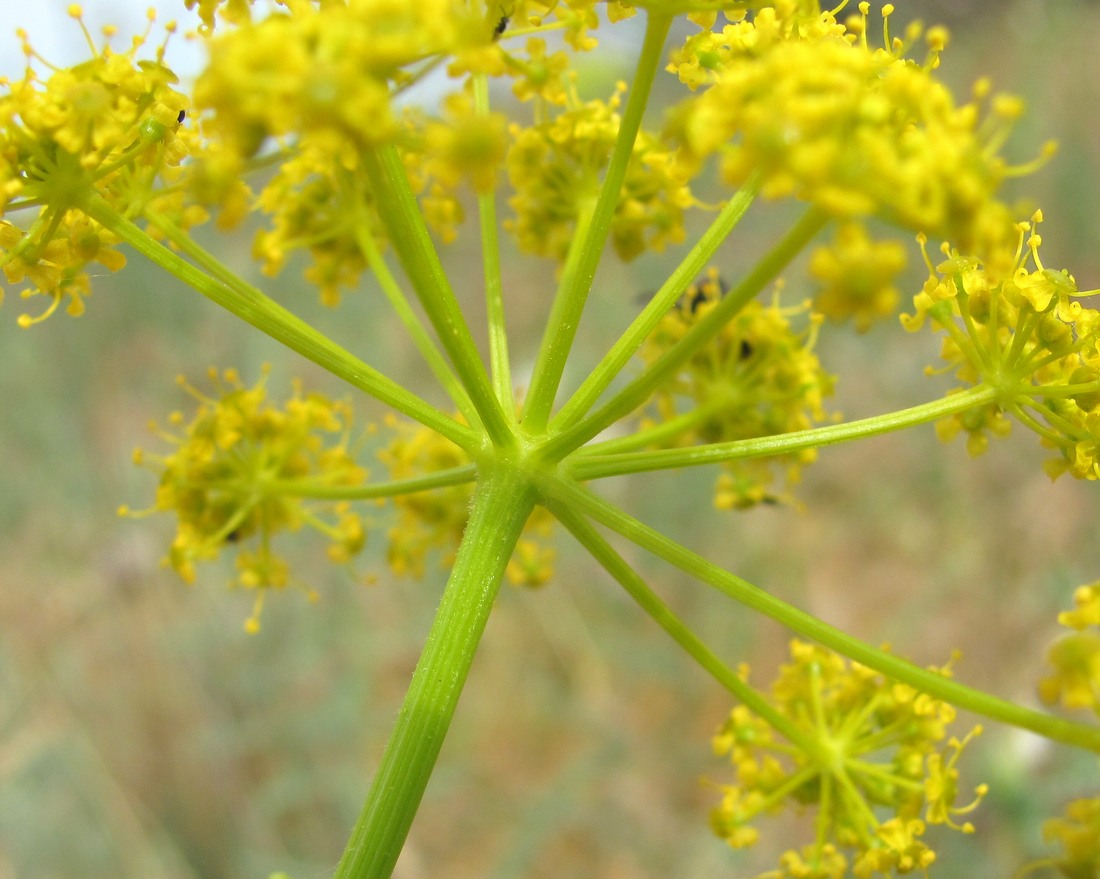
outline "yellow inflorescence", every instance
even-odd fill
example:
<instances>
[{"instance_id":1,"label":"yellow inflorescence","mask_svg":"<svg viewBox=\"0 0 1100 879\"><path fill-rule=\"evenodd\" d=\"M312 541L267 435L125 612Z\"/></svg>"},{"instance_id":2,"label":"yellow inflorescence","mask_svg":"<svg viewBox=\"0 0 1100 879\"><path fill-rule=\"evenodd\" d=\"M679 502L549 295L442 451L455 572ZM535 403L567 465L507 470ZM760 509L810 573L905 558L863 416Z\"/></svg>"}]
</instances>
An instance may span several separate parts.
<instances>
[{"instance_id":1,"label":"yellow inflorescence","mask_svg":"<svg viewBox=\"0 0 1100 879\"><path fill-rule=\"evenodd\" d=\"M213 40L210 63L195 86L196 105L213 112L209 132L245 158L254 154L266 139L298 135L303 143L327 145L330 152L342 153L346 161L353 161L355 148L393 141L401 131L391 103L391 87L408 73L410 65L455 52L467 45L490 42L484 19L449 0L429 0L412 4L401 0L354 0L346 5L328 4L318 8L308 3L293 3L291 15L274 15Z\"/></svg>"},{"instance_id":2,"label":"yellow inflorescence","mask_svg":"<svg viewBox=\"0 0 1100 879\"><path fill-rule=\"evenodd\" d=\"M32 77L13 85L0 125L11 127L8 148L0 148L0 193L17 204L49 204L28 235L13 226L0 228L4 267L12 284L27 279L38 292L78 313L89 290L87 264L118 268L117 236L75 213L72 173L47 162L38 181L25 175L27 133L49 154L44 135L74 157L97 190L127 212L189 228L216 212L223 227L242 221L254 203L242 173L280 151L279 169L257 198L273 220L257 237L256 252L268 274L278 271L296 249L310 253L307 275L330 305L358 282L367 263L362 236L378 237L373 201L363 182L361 151L392 143L400 152L428 223L444 242L453 241L465 216L461 186L486 194L498 187L506 167L514 215L507 224L523 250L561 261L591 212L619 126L620 87L608 100L584 100L570 55L531 33L562 31L573 52L592 49L600 16L591 0L563 4L529 0L478 7L446 0L352 0L340 4L289 0L265 18L245 0L191 0L211 45L211 60L196 86L193 110L171 87L176 79L161 57L137 65L134 54L99 50L94 61L54 73L43 94ZM700 206L690 186L712 156L733 185L761 172L766 195L796 195L847 221L810 269L823 285L816 305L831 318L852 318L860 330L892 310L897 294L891 283L902 261L896 243L867 241L858 220L870 215L956 241L965 250L996 237L1006 211L994 194L1005 175L1020 173L997 155L1021 104L978 83L972 103L959 106L933 75L948 38L942 28L891 35L886 5L880 49L870 37L869 4L843 23L815 2L784 0L768 4L735 0L654 0L606 5L607 20L617 21L641 6L661 14L686 15L701 29L670 52L669 69L698 94L675 110L664 133L640 131L612 223L611 243L625 260L684 240L686 211ZM507 79L534 118L508 128L502 116L473 109L471 76ZM442 100L440 113L395 110L395 98L442 62L457 88ZM924 59L906 57L922 41Z\"/></svg>"},{"instance_id":3,"label":"yellow inflorescence","mask_svg":"<svg viewBox=\"0 0 1100 879\"><path fill-rule=\"evenodd\" d=\"M515 194L509 201L516 217L508 224L522 250L564 261L577 224L590 218L619 125L618 107L625 85L621 83L609 101L594 100L570 106L545 123L511 129L512 142L506 158L507 172ZM657 251L684 238L683 213L696 202L671 152L657 137L642 131L636 141L611 228L611 241L620 257L630 260L646 251Z\"/></svg>"},{"instance_id":4,"label":"yellow inflorescence","mask_svg":"<svg viewBox=\"0 0 1100 879\"><path fill-rule=\"evenodd\" d=\"M901 297L894 283L906 265L905 248L896 240L872 241L863 225L852 220L838 225L832 243L813 250L808 268L810 275L821 283L821 289L814 301L815 308L822 314L835 321L851 320L858 332L866 331L877 320L894 314Z\"/></svg>"},{"instance_id":5,"label":"yellow inflorescence","mask_svg":"<svg viewBox=\"0 0 1100 879\"><path fill-rule=\"evenodd\" d=\"M363 238L370 235L377 249L381 250L383 243L381 227L361 168L346 168L331 161L331 157L318 148L309 147L302 149L282 163L257 197L257 206L271 218L269 226L257 232L252 251L266 275L276 276L294 251L307 250L312 260L305 270L305 278L317 287L322 303L332 306L339 304L342 290L356 287L367 265Z\"/></svg>"},{"instance_id":6,"label":"yellow inflorescence","mask_svg":"<svg viewBox=\"0 0 1100 879\"><path fill-rule=\"evenodd\" d=\"M178 411L169 418L171 429L153 428L177 449L168 456L136 451L134 460L161 473L154 507L136 513L122 507L125 516L169 511L177 517L177 531L166 560L187 583L195 580L197 562L213 560L228 550L236 555L236 586L257 591L253 615L245 622L248 631L258 631L260 611L267 592L296 584L286 559L275 549L280 533L310 528L328 541L327 556L333 563L349 563L367 543L364 517L352 507L368 474L356 461L351 436L352 415L349 405L296 387L290 399L280 406L268 402L266 374L255 386L245 388L235 370L210 371L213 396L180 381L199 406L191 418ZM399 482L467 465L470 459L460 449L427 428L388 415L383 426L390 435L376 455L394 481L394 491L371 495L376 506L391 498L396 517L387 534L387 563L396 575L423 578L429 555L438 553L442 566L450 564L462 535L472 494L470 483L435 489L405 488ZM506 573L513 585L542 586L552 578L554 567L552 516L540 507L532 514Z\"/></svg>"},{"instance_id":7,"label":"yellow inflorescence","mask_svg":"<svg viewBox=\"0 0 1100 879\"><path fill-rule=\"evenodd\" d=\"M177 449L164 457L136 452L135 459L161 472L154 510L175 513L178 527L166 561L188 582L195 580L195 562L213 559L231 547L237 550L237 586L258 591L257 614L265 590L284 588L291 583L288 565L274 550L277 535L307 527L321 533L330 543L330 557L337 562L347 561L362 549L366 535L360 519L345 503L321 501L326 491L363 483L367 472L354 461L348 447L352 419L348 405L314 393L304 395L299 386L281 407L267 401L266 376L252 387L244 387L235 371L229 370L220 375L210 372L219 394L211 397L188 385L183 385L199 404L191 419L177 412L169 419L173 429L157 431ZM249 623L255 627L256 613Z\"/></svg>"},{"instance_id":8,"label":"yellow inflorescence","mask_svg":"<svg viewBox=\"0 0 1100 879\"><path fill-rule=\"evenodd\" d=\"M932 74L946 38L940 29L926 34L929 54L922 65L904 57L921 35L915 27L898 40L885 33L886 46L875 50L866 37L868 4L861 4L862 16L846 27L811 4L788 3L758 10L752 19L728 24L720 31L693 35L673 57L671 69L699 93L675 110L672 127L688 161L697 163L717 153L724 178L735 185L763 173L765 195L803 198L842 220L878 216L911 229L953 238L968 248L998 222L1003 210L994 195L1010 169L996 150L1019 112L1019 103L1002 98L986 103L987 83L979 86L973 103L960 106Z\"/></svg>"},{"instance_id":9,"label":"yellow inflorescence","mask_svg":"<svg viewBox=\"0 0 1100 879\"><path fill-rule=\"evenodd\" d=\"M0 83L9 87L0 100L0 216L25 208L37 214L25 229L0 219L0 263L9 284L30 283L23 297L45 296L50 302L39 316L22 315L20 323L25 326L43 320L63 304L70 315L83 314L85 297L90 293L89 268L94 264L115 272L126 263L118 249L119 236L88 216L88 204L97 198L128 215L153 204L186 226L202 220L202 210L184 208L180 192L155 188L154 183L176 180L183 160L194 148L197 132L183 122L189 101L174 88L176 77L164 61L164 44L157 49L153 60L138 60L147 36L134 39L126 52L116 52L108 45L97 48L89 35L88 42L95 52L91 59L71 68L57 69L41 59L23 36L28 65L22 81ZM50 68L50 75L42 81L34 70L36 63ZM73 5L69 13L79 20L82 10Z\"/></svg>"},{"instance_id":10,"label":"yellow inflorescence","mask_svg":"<svg viewBox=\"0 0 1100 879\"><path fill-rule=\"evenodd\" d=\"M1059 613L1058 622L1071 630L1056 640L1048 651L1048 660L1052 668L1051 674L1040 682L1039 693L1047 704L1059 704L1070 709L1088 709L1100 716L1100 582L1078 587L1074 595L1074 610Z\"/></svg>"},{"instance_id":11,"label":"yellow inflorescence","mask_svg":"<svg viewBox=\"0 0 1100 879\"><path fill-rule=\"evenodd\" d=\"M1071 801L1066 807L1062 817L1049 819L1043 824L1043 839L1059 842L1063 850L1062 855L1043 862L1037 866L1055 866L1061 875L1073 879L1089 879L1100 874L1100 798L1082 799Z\"/></svg>"},{"instance_id":12,"label":"yellow inflorescence","mask_svg":"<svg viewBox=\"0 0 1100 879\"><path fill-rule=\"evenodd\" d=\"M707 208L692 192L728 186L810 204L805 222L834 223L806 263L817 297L797 306L740 300L704 347L688 336L729 298L715 268L690 287L638 349L647 369L682 344L683 363L646 403L637 434L620 438L637 449L736 443L812 429L824 422L833 382L813 350L823 320L850 321L859 332L896 312L906 249L875 231L885 225L917 233L929 276L902 322L911 331L927 323L944 333L942 356L960 386L992 393L936 426L944 440L963 433L975 455L1019 420L1056 453L1047 472L1100 480L1100 312L1082 306L1073 276L1042 265L1038 214L1020 224L998 196L1002 182L1041 163L1013 167L1000 152L1023 106L981 79L961 102L935 77L947 32L914 25L892 34L890 3L872 23L871 4L801 0L488 0L280 0L264 13L249 0L186 0L209 44L209 63L186 99L159 46L150 59L137 58L148 33L121 53L86 36L93 57L68 69L52 68L23 39L28 71L0 97L0 265L8 282L49 300L33 324L59 309L82 313L92 267L120 270L124 241L164 257L148 236L171 241L173 272L225 287L251 307L260 299L184 233L214 213L225 228L263 212L253 254L271 277L304 252L306 277L332 306L372 268L400 295L383 262L390 210L419 237L417 210L440 243L454 242L473 200L490 234L497 191L512 213L502 223L521 250L562 266L572 257L585 268L563 282L563 297L595 263L586 233L596 227L624 261L683 242L691 208ZM198 405L159 433L173 448L164 456L134 455L161 475L153 511L173 512L178 526L166 561L189 583L199 563L233 552L236 585L257 596L245 629L256 632L265 595L298 583L281 551L287 533L308 529L323 536L331 562L348 563L364 549L368 524L354 503L392 501L385 556L395 575L423 576L431 559L450 565L466 527L479 453L465 451L422 424L387 415L377 456L390 481L367 485L348 404L295 388L281 405L268 400L266 377L247 387L234 371L212 372L213 394L183 384ZM759 818L792 807L815 812L815 841L784 852L768 879L924 873L936 857L924 836L932 824L970 833L963 819L983 797L959 807L959 757L980 727L959 739L948 734L955 709L822 648L796 641L767 698L735 707L713 743L735 772L713 816L714 830L734 848L755 843ZM598 26L631 17L640 8L651 24L682 15L697 27L658 61L690 92L657 130L649 113L632 142L618 140L642 115L622 110L632 84L589 78L575 64L577 53L594 49ZM1039 692L1048 703L1100 712L1100 583L1079 588ZM714 505L742 510L787 499L814 449L764 459L750 443L723 448ZM1044 829L1068 851L1055 865L1071 876L1096 874L1100 805L1083 799ZM539 506L528 521L505 572L510 583L536 587L553 576L552 516ZM421 302L445 342L456 342L461 321L433 306L420 282ZM760 263L760 271L795 259L793 236ZM447 91L417 108L414 89L438 81ZM484 264L490 293L501 272L495 248ZM699 243L716 248L725 210ZM395 185L377 201L370 185L387 174ZM946 240L938 264L928 256L928 239ZM264 176L254 192L244 180L247 171ZM2 218L27 210L23 226ZM489 404L470 392L481 416ZM499 112L510 89L511 116Z\"/></svg>"},{"instance_id":13,"label":"yellow inflorescence","mask_svg":"<svg viewBox=\"0 0 1100 879\"><path fill-rule=\"evenodd\" d=\"M1043 443L1060 453L1045 467L1053 478L1066 471L1077 478L1100 479L1100 351L1096 348L1100 326L1100 312L1083 306L1073 277L1068 272L1045 268L1038 254L1042 240L1036 230L1043 216L1038 211L1029 223L1016 223L1014 244L1006 235L1002 248L983 259L964 255L944 244L945 260L935 266L925 253L930 276L914 301L915 313L901 318L907 329L918 330L926 319L945 334L941 356L964 386L985 383L1000 392L997 400L983 408L968 410L940 424L940 436L947 439L961 432L968 434L968 449L973 455L985 450L989 435L1004 436L1009 430L1009 414L1040 435Z\"/></svg>"},{"instance_id":14,"label":"yellow inflorescence","mask_svg":"<svg viewBox=\"0 0 1100 879\"><path fill-rule=\"evenodd\" d=\"M789 308L752 301L722 328L718 336L657 391L644 417L653 430L669 434L660 444L686 445L748 439L806 429L825 419L824 399L832 393L833 379L823 368L813 351L818 318L807 313L807 305ZM784 473L787 484L797 483L801 467L816 459L813 449L777 458L738 460L725 464L717 484L715 503L720 509L743 509L780 498L771 487L777 465ZM704 279L688 288L677 306L666 315L639 353L650 364L677 343L718 304L724 294L724 285L713 268ZM795 330L790 319L803 316L806 327Z\"/></svg>"},{"instance_id":15,"label":"yellow inflorescence","mask_svg":"<svg viewBox=\"0 0 1100 879\"><path fill-rule=\"evenodd\" d=\"M184 4L187 9L196 9L203 23L203 27L208 31L212 31L218 18L230 24L241 24L251 21L251 14L252 0L184 0Z\"/></svg>"},{"instance_id":16,"label":"yellow inflorescence","mask_svg":"<svg viewBox=\"0 0 1100 879\"><path fill-rule=\"evenodd\" d=\"M783 732L742 704L736 707L713 741L716 753L729 756L735 770L735 783L722 787L723 799L713 814L712 827L733 847L751 846L756 840L755 820L786 808L815 810L816 843L783 854L779 870L762 874L767 877L845 877L849 868L855 877L923 871L936 857L923 838L927 826L941 824L969 834L974 827L953 819L972 810L985 792L984 784L976 789L977 799L967 806L955 806L959 785L956 761L967 742L981 731L977 727L961 741L946 733L956 714L953 708L813 644L791 642L791 662L783 666L772 688L770 707L783 719ZM947 675L949 667L936 670Z\"/></svg>"}]
</instances>

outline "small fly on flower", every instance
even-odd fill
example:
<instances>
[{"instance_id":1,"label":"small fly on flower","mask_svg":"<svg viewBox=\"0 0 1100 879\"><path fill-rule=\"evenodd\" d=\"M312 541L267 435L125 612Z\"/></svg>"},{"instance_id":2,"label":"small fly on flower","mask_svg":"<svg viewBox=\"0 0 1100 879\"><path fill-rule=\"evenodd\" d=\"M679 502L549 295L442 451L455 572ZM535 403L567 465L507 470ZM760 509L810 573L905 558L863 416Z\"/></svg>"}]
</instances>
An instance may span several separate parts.
<instances>
[{"instance_id":1,"label":"small fly on flower","mask_svg":"<svg viewBox=\"0 0 1100 879\"><path fill-rule=\"evenodd\" d=\"M725 296L729 288L725 281L714 272L700 278L686 288L677 301L674 307L679 309L686 314L695 315L702 305L719 301ZM648 302L655 294L651 291L646 291L637 295L637 302L642 303Z\"/></svg>"},{"instance_id":2,"label":"small fly on flower","mask_svg":"<svg viewBox=\"0 0 1100 879\"><path fill-rule=\"evenodd\" d=\"M717 273L712 271L688 287L678 301L677 306L685 314L696 316L702 306L719 302L729 292L729 286ZM745 361L752 357L756 350L752 342L743 337L738 344L738 360Z\"/></svg>"},{"instance_id":3,"label":"small fly on flower","mask_svg":"<svg viewBox=\"0 0 1100 879\"><path fill-rule=\"evenodd\" d=\"M506 10L502 4L500 7L501 16L494 26L492 37L493 41L497 41L504 33L509 25L511 16L515 9L514 4L511 9Z\"/></svg>"},{"instance_id":4,"label":"small fly on flower","mask_svg":"<svg viewBox=\"0 0 1100 879\"><path fill-rule=\"evenodd\" d=\"M701 306L720 301L729 290L728 284L716 273L712 272L699 279L685 290L677 304L680 309L690 314L696 314Z\"/></svg>"}]
</instances>

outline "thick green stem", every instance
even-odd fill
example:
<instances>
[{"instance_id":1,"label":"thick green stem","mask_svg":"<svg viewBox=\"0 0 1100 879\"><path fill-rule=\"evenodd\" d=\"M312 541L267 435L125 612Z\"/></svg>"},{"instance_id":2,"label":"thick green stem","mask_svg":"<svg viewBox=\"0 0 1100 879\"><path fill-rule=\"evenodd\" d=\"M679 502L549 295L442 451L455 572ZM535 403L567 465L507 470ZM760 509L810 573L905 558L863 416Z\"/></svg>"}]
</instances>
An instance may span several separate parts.
<instances>
[{"instance_id":1,"label":"thick green stem","mask_svg":"<svg viewBox=\"0 0 1100 879\"><path fill-rule=\"evenodd\" d=\"M430 777L514 547L536 498L526 475L499 464L483 471L474 498L470 518L439 608L364 807L335 874L335 879L386 879L391 875Z\"/></svg>"},{"instance_id":2,"label":"thick green stem","mask_svg":"<svg viewBox=\"0 0 1100 879\"><path fill-rule=\"evenodd\" d=\"M837 629L814 616L788 604L721 568L625 513L570 479L546 479L541 489L545 496L585 514L648 551L751 608L781 623L800 635L814 640L855 661L939 699L988 718L1037 733L1050 739L1100 753L1100 728L1082 725L1029 709L966 686L935 672L917 666Z\"/></svg>"},{"instance_id":3,"label":"thick green stem","mask_svg":"<svg viewBox=\"0 0 1100 879\"><path fill-rule=\"evenodd\" d=\"M671 24L671 16L649 12L644 41L610 161L590 222L585 226L578 224L577 234L584 236L575 260L570 260L562 277L536 361L523 415L524 425L533 432L539 432L545 427L610 228L654 78L663 58L663 46Z\"/></svg>"}]
</instances>

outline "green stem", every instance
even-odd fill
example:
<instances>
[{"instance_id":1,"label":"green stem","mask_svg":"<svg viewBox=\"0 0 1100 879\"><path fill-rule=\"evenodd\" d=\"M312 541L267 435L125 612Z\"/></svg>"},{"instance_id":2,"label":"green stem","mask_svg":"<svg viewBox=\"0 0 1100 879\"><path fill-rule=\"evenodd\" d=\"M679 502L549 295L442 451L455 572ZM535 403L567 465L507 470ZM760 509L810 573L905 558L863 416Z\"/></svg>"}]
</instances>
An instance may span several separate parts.
<instances>
[{"instance_id":1,"label":"green stem","mask_svg":"<svg viewBox=\"0 0 1100 879\"><path fill-rule=\"evenodd\" d=\"M473 429L457 422L359 359L308 324L236 276L176 227L161 218L148 219L209 274L192 265L120 214L98 195L91 194L79 204L83 211L152 262L225 309L355 387L439 433L469 452L479 447Z\"/></svg>"},{"instance_id":2,"label":"green stem","mask_svg":"<svg viewBox=\"0 0 1100 879\"><path fill-rule=\"evenodd\" d=\"M567 506L551 502L549 509L585 548L624 589L633 600L693 658L698 665L734 696L767 722L793 744L803 749L812 748L813 742L791 720L774 708L771 703L717 656L660 598L598 532L579 514Z\"/></svg>"},{"instance_id":3,"label":"green stem","mask_svg":"<svg viewBox=\"0 0 1100 879\"><path fill-rule=\"evenodd\" d=\"M648 425L635 432L583 447L575 452L575 458L588 460L598 455L602 459L612 456L617 458L625 453L669 445L675 440L738 402L735 387L731 384L723 393L715 392L710 399L674 417Z\"/></svg>"},{"instance_id":4,"label":"green stem","mask_svg":"<svg viewBox=\"0 0 1100 879\"><path fill-rule=\"evenodd\" d=\"M383 259L373 235L366 223L359 223L356 232L356 239L360 250L383 292L426 363L459 410L471 425L479 424L477 413L464 388L418 317Z\"/></svg>"},{"instance_id":5,"label":"green stem","mask_svg":"<svg viewBox=\"0 0 1100 879\"><path fill-rule=\"evenodd\" d=\"M760 186L760 175L754 175L726 204L711 224L642 311L572 396L550 422L551 429L575 422L586 413L622 370L689 285L700 275L719 247L728 237L754 201Z\"/></svg>"},{"instance_id":6,"label":"green stem","mask_svg":"<svg viewBox=\"0 0 1100 879\"><path fill-rule=\"evenodd\" d=\"M364 807L335 874L335 879L386 879L391 875L429 780L515 544L535 501L527 476L501 465L482 473L474 498L470 519L439 608Z\"/></svg>"},{"instance_id":7,"label":"green stem","mask_svg":"<svg viewBox=\"0 0 1100 879\"><path fill-rule=\"evenodd\" d=\"M429 320L432 324L489 436L496 446L510 448L514 445L514 433L495 394L458 302L448 280L412 191L396 146L389 144L365 151L363 160L380 216L389 234L389 239Z\"/></svg>"},{"instance_id":8,"label":"green stem","mask_svg":"<svg viewBox=\"0 0 1100 879\"><path fill-rule=\"evenodd\" d=\"M760 260L750 272L671 348L610 399L604 406L550 438L541 449L547 460L559 460L644 403L658 386L669 379L678 368L712 340L732 317L761 291L795 256L801 252L828 221L828 216L812 206L774 248Z\"/></svg>"},{"instance_id":9,"label":"green stem","mask_svg":"<svg viewBox=\"0 0 1100 879\"><path fill-rule=\"evenodd\" d=\"M499 401L507 414L513 413L515 409L503 299L503 291L496 206L495 189L478 195L478 210L482 249L482 260L485 290L491 378ZM473 77L473 87L476 112L482 116L489 116L489 94L487 77L482 73Z\"/></svg>"},{"instance_id":10,"label":"green stem","mask_svg":"<svg viewBox=\"0 0 1100 879\"><path fill-rule=\"evenodd\" d=\"M698 466L757 457L770 457L884 434L932 421L995 401L1000 394L996 389L983 385L906 409L840 424L829 425L783 434L683 448L602 454L600 444L587 448L566 464L569 473L580 482L629 473Z\"/></svg>"},{"instance_id":11,"label":"green stem","mask_svg":"<svg viewBox=\"0 0 1100 879\"><path fill-rule=\"evenodd\" d=\"M337 500L365 500L391 497L470 483L476 478L477 466L473 463L421 476L355 486L341 485L332 485L304 480L279 480L264 483L264 495L289 496L314 499ZM219 484L207 482L202 485L216 489Z\"/></svg>"},{"instance_id":12,"label":"green stem","mask_svg":"<svg viewBox=\"0 0 1100 879\"><path fill-rule=\"evenodd\" d=\"M574 235L584 236L576 258L568 263L558 288L536 360L523 414L524 426L537 434L545 428L576 333L598 263L605 246L633 150L634 143L646 108L653 80L663 58L663 46L672 21L670 16L649 12L643 45L609 164L589 224L578 223Z\"/></svg>"},{"instance_id":13,"label":"green stem","mask_svg":"<svg viewBox=\"0 0 1100 879\"><path fill-rule=\"evenodd\" d=\"M648 551L736 600L793 630L893 679L907 684L934 697L988 718L1037 733L1052 740L1100 753L1100 729L1072 722L1026 708L969 687L929 670L921 668L845 633L811 615L780 600L742 579L733 575L630 516L572 480L559 478L545 479L541 489L544 496L590 517Z\"/></svg>"}]
</instances>

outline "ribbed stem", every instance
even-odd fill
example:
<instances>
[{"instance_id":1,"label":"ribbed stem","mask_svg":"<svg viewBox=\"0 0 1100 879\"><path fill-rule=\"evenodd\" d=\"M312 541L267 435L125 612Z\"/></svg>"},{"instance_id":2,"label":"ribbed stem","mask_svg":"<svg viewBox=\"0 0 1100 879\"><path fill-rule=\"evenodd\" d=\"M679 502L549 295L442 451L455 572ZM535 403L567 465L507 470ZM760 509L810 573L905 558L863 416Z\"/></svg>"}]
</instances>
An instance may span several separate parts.
<instances>
[{"instance_id":1,"label":"ribbed stem","mask_svg":"<svg viewBox=\"0 0 1100 879\"><path fill-rule=\"evenodd\" d=\"M517 539L534 504L534 493L524 475L506 467L495 467L484 472L475 493L470 519L438 610L362 812L335 874L335 879L386 879L391 875L431 775Z\"/></svg>"}]
</instances>

